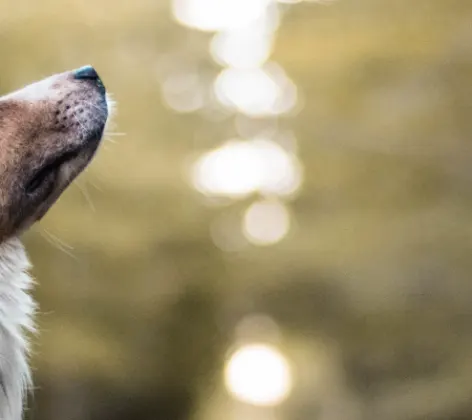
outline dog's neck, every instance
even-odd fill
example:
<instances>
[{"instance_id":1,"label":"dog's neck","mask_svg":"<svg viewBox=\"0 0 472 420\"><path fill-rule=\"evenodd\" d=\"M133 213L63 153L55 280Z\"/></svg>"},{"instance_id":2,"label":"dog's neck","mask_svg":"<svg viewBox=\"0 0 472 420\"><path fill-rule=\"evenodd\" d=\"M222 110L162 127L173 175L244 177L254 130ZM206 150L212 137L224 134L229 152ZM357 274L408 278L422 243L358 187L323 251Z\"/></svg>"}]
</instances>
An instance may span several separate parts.
<instances>
[{"instance_id":1,"label":"dog's neck","mask_svg":"<svg viewBox=\"0 0 472 420\"><path fill-rule=\"evenodd\" d=\"M28 343L25 333L34 330L33 317L35 309L35 304L28 292L33 283L27 272L29 264L24 248L18 239L14 238L0 244L0 420L18 420L22 419L23 402L26 390L30 385L31 380L27 357L28 353Z\"/></svg>"}]
</instances>

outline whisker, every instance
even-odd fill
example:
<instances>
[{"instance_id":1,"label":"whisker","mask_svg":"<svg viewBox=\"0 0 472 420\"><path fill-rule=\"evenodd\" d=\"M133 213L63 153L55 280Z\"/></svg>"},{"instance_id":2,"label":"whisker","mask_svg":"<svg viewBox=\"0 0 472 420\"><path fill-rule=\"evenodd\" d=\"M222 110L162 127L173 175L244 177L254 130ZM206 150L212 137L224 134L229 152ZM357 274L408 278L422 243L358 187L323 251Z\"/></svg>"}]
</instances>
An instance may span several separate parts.
<instances>
[{"instance_id":1,"label":"whisker","mask_svg":"<svg viewBox=\"0 0 472 420\"><path fill-rule=\"evenodd\" d=\"M96 212L96 209L94 205L86 185L85 183L83 184L80 182L76 181L75 183L82 194L88 205L93 212Z\"/></svg>"},{"instance_id":2,"label":"whisker","mask_svg":"<svg viewBox=\"0 0 472 420\"><path fill-rule=\"evenodd\" d=\"M49 243L57 249L64 253L75 260L79 259L72 253L73 247L69 245L47 230L43 228L40 232L41 236Z\"/></svg>"},{"instance_id":3,"label":"whisker","mask_svg":"<svg viewBox=\"0 0 472 420\"><path fill-rule=\"evenodd\" d=\"M88 180L89 185L96 189L97 191L102 192L103 192L103 190L97 183L90 180Z\"/></svg>"},{"instance_id":4,"label":"whisker","mask_svg":"<svg viewBox=\"0 0 472 420\"><path fill-rule=\"evenodd\" d=\"M75 119L79 124L81 128L81 132L80 134L84 136L86 135L87 131L85 127L78 116L77 112L74 112L74 117Z\"/></svg>"},{"instance_id":5,"label":"whisker","mask_svg":"<svg viewBox=\"0 0 472 420\"><path fill-rule=\"evenodd\" d=\"M100 116L102 117L103 116L106 114L106 111L105 111L100 107L93 103L84 99L82 102L90 106L98 111Z\"/></svg>"}]
</instances>

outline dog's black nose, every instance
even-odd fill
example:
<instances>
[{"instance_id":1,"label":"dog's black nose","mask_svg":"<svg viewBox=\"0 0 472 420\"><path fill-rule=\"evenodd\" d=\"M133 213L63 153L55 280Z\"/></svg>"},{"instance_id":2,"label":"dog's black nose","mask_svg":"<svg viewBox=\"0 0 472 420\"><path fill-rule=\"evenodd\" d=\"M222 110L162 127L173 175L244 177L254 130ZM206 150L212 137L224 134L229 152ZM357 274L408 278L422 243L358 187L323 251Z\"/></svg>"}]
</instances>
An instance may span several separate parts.
<instances>
[{"instance_id":1,"label":"dog's black nose","mask_svg":"<svg viewBox=\"0 0 472 420\"><path fill-rule=\"evenodd\" d=\"M82 80L86 79L91 80L98 80L100 79L97 72L96 71L92 66L88 65L80 68L75 71L74 74L75 79Z\"/></svg>"},{"instance_id":2,"label":"dog's black nose","mask_svg":"<svg viewBox=\"0 0 472 420\"><path fill-rule=\"evenodd\" d=\"M104 94L106 93L106 90L101 79L96 71L92 66L88 65L80 68L74 71L74 78L77 80L88 80L94 82L98 88L101 93Z\"/></svg>"}]
</instances>

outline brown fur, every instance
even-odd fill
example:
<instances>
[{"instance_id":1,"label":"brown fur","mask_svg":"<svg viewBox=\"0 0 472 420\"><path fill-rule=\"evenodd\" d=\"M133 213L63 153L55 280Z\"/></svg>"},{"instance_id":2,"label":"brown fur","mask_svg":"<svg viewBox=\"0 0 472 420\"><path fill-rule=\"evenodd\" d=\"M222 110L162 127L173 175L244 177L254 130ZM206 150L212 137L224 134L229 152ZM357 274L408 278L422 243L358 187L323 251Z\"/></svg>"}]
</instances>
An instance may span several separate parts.
<instances>
[{"instance_id":1,"label":"brown fur","mask_svg":"<svg viewBox=\"0 0 472 420\"><path fill-rule=\"evenodd\" d=\"M90 80L75 80L72 72L66 72L29 86L10 95L0 98L0 241L24 229L41 217L69 183L84 167L92 157L99 142L107 116L106 98ZM66 178L51 184L50 194L25 194L25 189L29 180L45 165L64 154L75 150L79 153L73 160L73 165L65 166L61 170L67 169Z\"/></svg>"}]
</instances>

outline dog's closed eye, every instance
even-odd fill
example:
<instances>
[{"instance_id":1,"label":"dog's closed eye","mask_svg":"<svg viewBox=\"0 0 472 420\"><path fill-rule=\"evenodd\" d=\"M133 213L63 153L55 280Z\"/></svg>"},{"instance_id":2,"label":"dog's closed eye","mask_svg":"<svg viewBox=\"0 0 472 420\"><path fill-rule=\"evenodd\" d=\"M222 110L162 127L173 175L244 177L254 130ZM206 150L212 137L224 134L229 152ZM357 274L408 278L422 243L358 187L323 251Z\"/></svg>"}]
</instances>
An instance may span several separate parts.
<instances>
[{"instance_id":1,"label":"dog's closed eye","mask_svg":"<svg viewBox=\"0 0 472 420\"><path fill-rule=\"evenodd\" d=\"M25 189L26 193L31 195L37 193L41 189L45 189L45 191L53 187L54 182L57 176L58 172L62 165L77 158L81 150L76 149L76 150L67 151L59 156L52 159L34 174L26 184Z\"/></svg>"}]
</instances>

